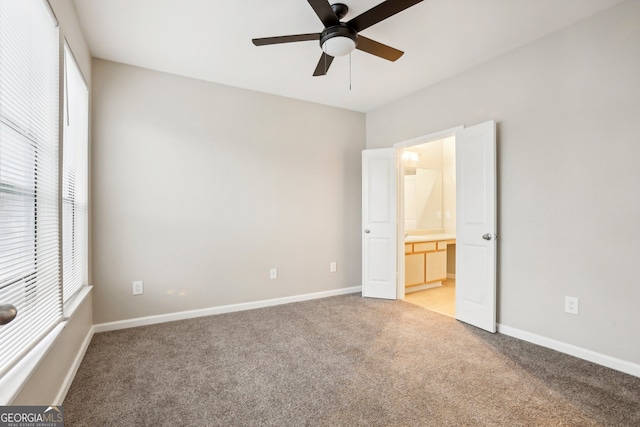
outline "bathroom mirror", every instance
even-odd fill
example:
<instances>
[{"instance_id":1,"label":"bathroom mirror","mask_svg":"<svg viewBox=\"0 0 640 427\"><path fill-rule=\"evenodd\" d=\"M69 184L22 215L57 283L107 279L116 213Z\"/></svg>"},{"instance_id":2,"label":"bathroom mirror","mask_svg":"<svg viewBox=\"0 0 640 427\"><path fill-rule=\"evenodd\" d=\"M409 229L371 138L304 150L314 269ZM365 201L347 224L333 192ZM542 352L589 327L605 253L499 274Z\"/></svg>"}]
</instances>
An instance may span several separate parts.
<instances>
[{"instance_id":1,"label":"bathroom mirror","mask_svg":"<svg viewBox=\"0 0 640 427\"><path fill-rule=\"evenodd\" d=\"M405 149L405 154L403 158L404 186L404 202L405 230L440 230L444 228L443 221L443 145L442 141L436 141Z\"/></svg>"}]
</instances>

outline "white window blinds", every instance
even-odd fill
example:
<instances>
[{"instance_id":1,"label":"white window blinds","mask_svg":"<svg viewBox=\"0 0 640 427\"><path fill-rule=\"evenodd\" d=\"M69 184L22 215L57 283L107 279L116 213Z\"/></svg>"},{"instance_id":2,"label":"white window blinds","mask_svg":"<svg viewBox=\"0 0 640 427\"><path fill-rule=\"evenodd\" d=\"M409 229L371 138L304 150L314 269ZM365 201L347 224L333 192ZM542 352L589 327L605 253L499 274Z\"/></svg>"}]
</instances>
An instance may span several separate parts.
<instances>
[{"instance_id":1,"label":"white window blinds","mask_svg":"<svg viewBox=\"0 0 640 427\"><path fill-rule=\"evenodd\" d=\"M62 316L62 306L59 287L60 279L58 200L58 55L59 46L57 26L46 2L42 0L0 0L0 304L11 304L17 307L18 315L12 322L0 327L0 376L6 371L58 323Z\"/></svg>"},{"instance_id":2,"label":"white window blinds","mask_svg":"<svg viewBox=\"0 0 640 427\"><path fill-rule=\"evenodd\" d=\"M63 222L62 226L63 246L63 298L64 302L68 301L82 286L88 283L88 150L88 91L87 86L69 48L65 44L65 74L63 140L62 199Z\"/></svg>"}]
</instances>

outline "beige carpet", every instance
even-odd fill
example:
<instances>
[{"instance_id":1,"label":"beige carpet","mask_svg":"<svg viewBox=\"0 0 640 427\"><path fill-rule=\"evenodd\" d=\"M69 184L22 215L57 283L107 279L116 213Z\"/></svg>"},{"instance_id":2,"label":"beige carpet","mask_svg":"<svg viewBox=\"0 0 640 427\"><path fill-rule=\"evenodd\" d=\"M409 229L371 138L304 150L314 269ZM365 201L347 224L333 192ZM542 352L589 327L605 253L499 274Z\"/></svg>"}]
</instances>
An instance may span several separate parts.
<instances>
[{"instance_id":1,"label":"beige carpet","mask_svg":"<svg viewBox=\"0 0 640 427\"><path fill-rule=\"evenodd\" d=\"M111 332L95 335L64 403L66 426L491 426L640 426L640 379L502 335L486 333L452 319L405 302L367 299L351 295Z\"/></svg>"}]
</instances>

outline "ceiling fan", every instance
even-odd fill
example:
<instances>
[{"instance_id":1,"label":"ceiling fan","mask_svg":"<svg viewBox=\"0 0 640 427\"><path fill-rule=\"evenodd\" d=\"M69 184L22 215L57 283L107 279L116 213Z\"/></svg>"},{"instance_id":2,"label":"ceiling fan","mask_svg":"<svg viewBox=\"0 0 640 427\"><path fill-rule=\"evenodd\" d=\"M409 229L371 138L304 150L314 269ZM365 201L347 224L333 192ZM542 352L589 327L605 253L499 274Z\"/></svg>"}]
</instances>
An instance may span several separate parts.
<instances>
[{"instance_id":1,"label":"ceiling fan","mask_svg":"<svg viewBox=\"0 0 640 427\"><path fill-rule=\"evenodd\" d=\"M368 10L346 22L339 21L348 13L348 7L342 3L329 4L328 0L307 0L325 27L323 31L319 33L302 34L262 38L256 38L251 41L257 46L315 40L319 42L323 52L312 76L320 76L325 75L335 56L348 55L354 48L390 61L394 61L401 57L404 52L360 35L359 32L404 10L424 0L387 0Z\"/></svg>"}]
</instances>

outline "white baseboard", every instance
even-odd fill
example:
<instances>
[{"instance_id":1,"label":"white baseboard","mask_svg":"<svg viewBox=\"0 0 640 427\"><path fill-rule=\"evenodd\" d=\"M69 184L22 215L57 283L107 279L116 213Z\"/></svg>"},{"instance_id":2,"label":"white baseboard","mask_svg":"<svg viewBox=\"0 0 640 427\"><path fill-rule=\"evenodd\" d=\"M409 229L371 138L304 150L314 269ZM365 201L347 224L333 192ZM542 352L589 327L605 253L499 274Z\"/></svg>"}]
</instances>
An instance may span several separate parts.
<instances>
[{"instance_id":1,"label":"white baseboard","mask_svg":"<svg viewBox=\"0 0 640 427\"><path fill-rule=\"evenodd\" d=\"M71 366L67 374L55 399L55 405L63 405L64 400L78 370L94 334L94 327L92 326L85 337Z\"/></svg>"},{"instance_id":2,"label":"white baseboard","mask_svg":"<svg viewBox=\"0 0 640 427\"><path fill-rule=\"evenodd\" d=\"M507 326L498 324L497 329L499 333L523 340L538 345L558 351L567 354L604 366L638 377L640 377L640 365L573 345L531 333Z\"/></svg>"},{"instance_id":3,"label":"white baseboard","mask_svg":"<svg viewBox=\"0 0 640 427\"><path fill-rule=\"evenodd\" d=\"M187 311L164 314L104 323L94 325L93 331L97 333L129 328L148 325L220 314L273 306L315 299L354 293L361 292L361 286L352 287L314 293L299 295L252 302L227 305Z\"/></svg>"},{"instance_id":4,"label":"white baseboard","mask_svg":"<svg viewBox=\"0 0 640 427\"><path fill-rule=\"evenodd\" d=\"M405 294L419 291L423 290L436 288L438 287L442 287L442 283L443 282L439 281L438 282L434 282L432 283L419 285L415 286L405 287Z\"/></svg>"}]
</instances>

